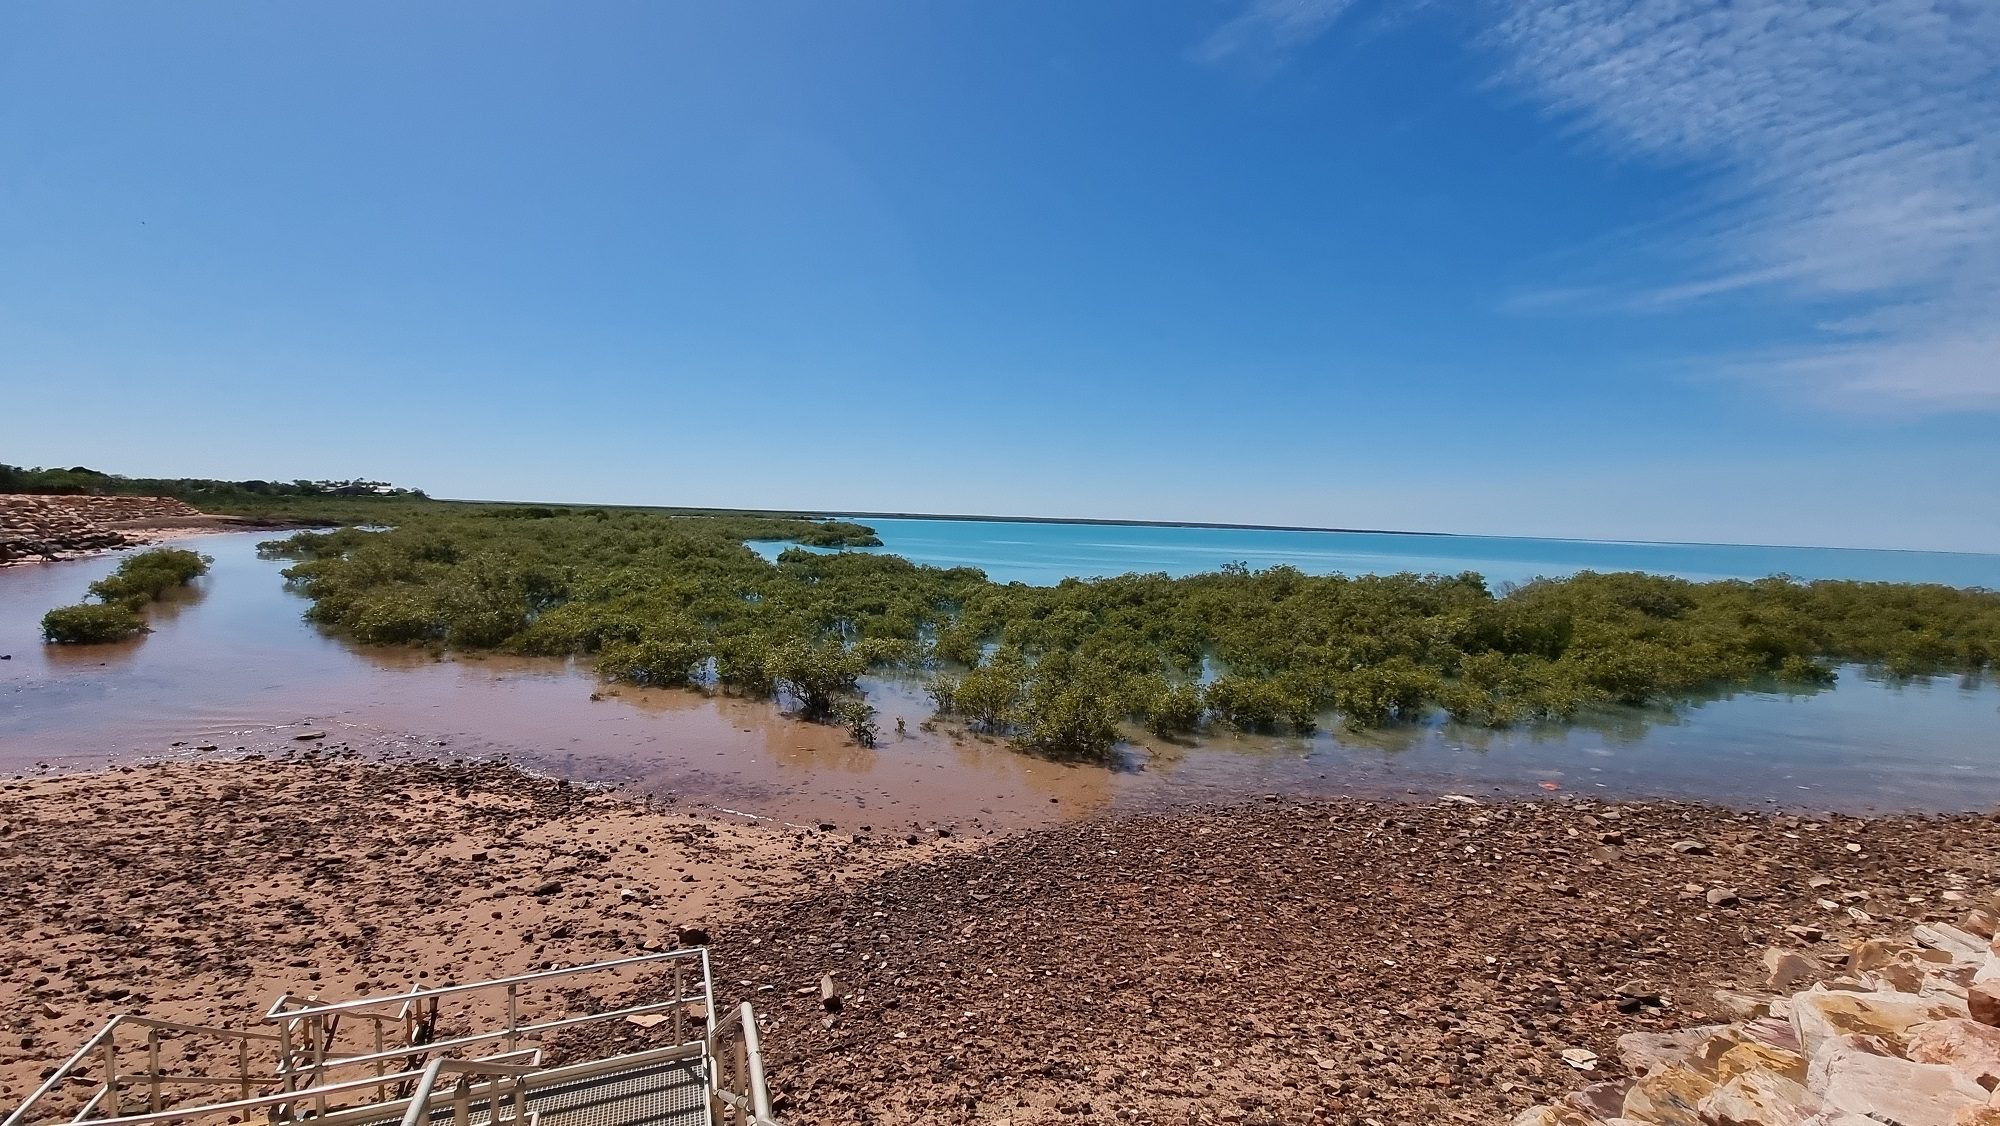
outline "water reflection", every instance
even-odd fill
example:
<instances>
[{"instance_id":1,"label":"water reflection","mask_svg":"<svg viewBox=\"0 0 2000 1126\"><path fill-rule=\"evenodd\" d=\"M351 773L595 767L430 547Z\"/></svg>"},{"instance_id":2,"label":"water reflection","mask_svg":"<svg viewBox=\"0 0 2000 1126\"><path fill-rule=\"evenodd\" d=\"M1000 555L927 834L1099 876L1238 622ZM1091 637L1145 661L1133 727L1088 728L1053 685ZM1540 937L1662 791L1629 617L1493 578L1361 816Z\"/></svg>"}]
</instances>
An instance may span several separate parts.
<instances>
[{"instance_id":1,"label":"water reflection","mask_svg":"<svg viewBox=\"0 0 2000 1126\"><path fill-rule=\"evenodd\" d=\"M125 663L135 658L151 634L141 633L122 641L90 646L49 646L45 660L51 667L78 671Z\"/></svg>"},{"instance_id":2,"label":"water reflection","mask_svg":"<svg viewBox=\"0 0 2000 1126\"><path fill-rule=\"evenodd\" d=\"M360 648L323 634L301 618L306 602L283 588L279 563L255 557L256 534L206 537L193 545L216 558L212 574L153 613L154 633L114 647L44 647L37 625L44 609L78 600L115 558L0 570L0 689L0 770L178 752L172 744L282 748L305 722L357 747L508 754L542 770L630 783L648 792L796 821L887 827L949 821L1023 825L1100 809L1271 792L1564 789L1837 807L1988 808L2000 801L2000 688L1977 676L1890 681L1847 667L1833 689L1811 692L1774 684L1721 693L1675 708L1592 710L1573 725L1537 724L1497 732L1438 721L1351 732L1335 721L1310 738L1216 735L1197 744L1168 742L1135 730L1117 770L1034 759L997 742L922 730L931 705L916 677L888 674L863 680L883 736L875 748L855 747L838 727L799 723L762 702L676 690L606 688L575 662L495 656L448 658L421 650Z\"/></svg>"},{"instance_id":3,"label":"water reflection","mask_svg":"<svg viewBox=\"0 0 2000 1126\"><path fill-rule=\"evenodd\" d=\"M208 594L209 584L206 578L196 578L187 586L170 590L146 605L142 612L150 628L157 629L163 623L173 622L189 611L200 605Z\"/></svg>"}]
</instances>

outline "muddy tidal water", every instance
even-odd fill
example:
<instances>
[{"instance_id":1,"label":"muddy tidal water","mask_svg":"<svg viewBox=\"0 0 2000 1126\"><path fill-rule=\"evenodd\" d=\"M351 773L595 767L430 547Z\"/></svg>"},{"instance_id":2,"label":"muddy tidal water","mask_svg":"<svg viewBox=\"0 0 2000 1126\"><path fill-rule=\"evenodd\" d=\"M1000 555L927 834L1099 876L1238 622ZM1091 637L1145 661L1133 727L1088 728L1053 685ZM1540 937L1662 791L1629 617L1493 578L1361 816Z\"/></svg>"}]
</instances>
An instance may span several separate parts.
<instances>
[{"instance_id":1,"label":"muddy tidal water","mask_svg":"<svg viewBox=\"0 0 2000 1126\"><path fill-rule=\"evenodd\" d=\"M867 681L884 735L877 749L852 747L837 730L795 722L764 703L681 692L603 688L586 667L550 660L436 657L422 652L360 648L323 635L300 617L307 603L284 589L280 563L256 558L257 534L228 534L183 541L215 558L212 574L153 615L153 633L115 647L46 647L37 626L45 609L79 600L115 557L0 569L0 741L0 774L80 768L157 758L291 751L305 732L373 754L507 755L531 768L583 780L620 782L674 801L798 823L830 821L846 829L952 825L973 829L1028 825L1108 810L1272 794L1487 795L1577 792L1702 799L1744 806L1854 810L1983 810L2000 806L2000 687L1943 677L1890 684L1844 668L1837 688L1808 695L1753 690L1674 709L1610 709L1572 727L1487 731L1437 724L1370 733L1324 732L1310 739L1238 739L1186 746L1154 742L1126 747L1117 768L1049 764L994 743L922 733L929 705L914 682Z\"/></svg>"}]
</instances>

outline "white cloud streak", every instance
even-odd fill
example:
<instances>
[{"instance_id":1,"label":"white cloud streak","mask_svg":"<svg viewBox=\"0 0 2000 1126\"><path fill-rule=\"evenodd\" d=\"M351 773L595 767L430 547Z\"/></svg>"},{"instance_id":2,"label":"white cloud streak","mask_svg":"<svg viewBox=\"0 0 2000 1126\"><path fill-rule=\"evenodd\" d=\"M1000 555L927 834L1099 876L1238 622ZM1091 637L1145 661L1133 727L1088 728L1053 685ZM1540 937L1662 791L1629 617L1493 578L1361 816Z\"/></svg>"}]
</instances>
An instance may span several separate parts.
<instances>
[{"instance_id":1,"label":"white cloud streak","mask_svg":"<svg viewBox=\"0 0 2000 1126\"><path fill-rule=\"evenodd\" d=\"M1248 59L1262 64L1274 61L1329 29L1352 4L1354 0L1251 0L1243 11L1217 29L1193 50L1195 60L1211 64L1233 59Z\"/></svg>"},{"instance_id":2,"label":"white cloud streak","mask_svg":"<svg viewBox=\"0 0 2000 1126\"><path fill-rule=\"evenodd\" d=\"M1816 331L1778 348L1730 360L1727 370L1846 406L1894 405L1921 411L2000 410L2000 2L1976 0L1481 0L1481 43L1500 58L1498 81L1530 96L1612 155L1715 170L1717 175L1702 218L1676 232L1674 245L1630 248L1648 259L1663 251L1679 260L1680 280L1631 294L1632 305L1670 307L1774 293L1824 314ZM1285 46L1295 48L1334 25L1343 4L1328 19L1298 24ZM1259 2L1228 26L1266 16Z\"/></svg>"}]
</instances>

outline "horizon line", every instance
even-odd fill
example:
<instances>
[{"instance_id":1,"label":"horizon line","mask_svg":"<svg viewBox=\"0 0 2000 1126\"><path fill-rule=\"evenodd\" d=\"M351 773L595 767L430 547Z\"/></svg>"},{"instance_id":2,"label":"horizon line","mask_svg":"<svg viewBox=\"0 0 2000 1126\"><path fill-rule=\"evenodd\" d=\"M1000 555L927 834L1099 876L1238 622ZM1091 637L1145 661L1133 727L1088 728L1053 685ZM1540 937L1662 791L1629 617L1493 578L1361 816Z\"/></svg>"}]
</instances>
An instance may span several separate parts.
<instances>
[{"instance_id":1,"label":"horizon line","mask_svg":"<svg viewBox=\"0 0 2000 1126\"><path fill-rule=\"evenodd\" d=\"M1514 535L1374 528L1123 518L1038 516L794 508L756 508L541 501L496 501L467 498L434 498L456 503L511 504L558 504L579 507L651 509L694 514L728 514L801 518L848 519L897 519L1005 523L1174 528L1403 536L1686 547L1734 547L1759 549L1930 554L1991 558L2000 557L2000 553L1933 548L1867 547L1820 544L1791 544L1693 540L1610 538L1544 535Z\"/></svg>"}]
</instances>

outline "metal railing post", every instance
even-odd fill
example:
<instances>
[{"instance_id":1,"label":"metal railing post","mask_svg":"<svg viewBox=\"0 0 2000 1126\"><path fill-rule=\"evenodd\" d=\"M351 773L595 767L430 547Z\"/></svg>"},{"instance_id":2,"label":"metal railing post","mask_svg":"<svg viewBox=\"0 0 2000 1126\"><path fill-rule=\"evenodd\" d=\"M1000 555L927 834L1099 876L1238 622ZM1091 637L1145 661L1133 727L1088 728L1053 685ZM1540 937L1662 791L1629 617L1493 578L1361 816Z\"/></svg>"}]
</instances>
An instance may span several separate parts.
<instances>
[{"instance_id":1,"label":"metal railing post","mask_svg":"<svg viewBox=\"0 0 2000 1126\"><path fill-rule=\"evenodd\" d=\"M148 1110L156 1112L161 1109L160 1033L158 1028L149 1028L147 1036L147 1049L149 1084L148 1101Z\"/></svg>"},{"instance_id":2,"label":"metal railing post","mask_svg":"<svg viewBox=\"0 0 2000 1126\"><path fill-rule=\"evenodd\" d=\"M674 964L673 977L674 1007L673 1012L673 1021L675 1044L684 1044L688 1042L686 1031L686 992L684 984L684 964L677 960Z\"/></svg>"},{"instance_id":3,"label":"metal railing post","mask_svg":"<svg viewBox=\"0 0 2000 1126\"><path fill-rule=\"evenodd\" d=\"M327 1042L331 1031L324 1017L316 1015L313 1021L311 1036L314 1054L312 1078L312 1083L315 1088L323 1086L326 1079ZM316 1113L323 1117L328 1107L324 1093L315 1096L314 1103Z\"/></svg>"},{"instance_id":4,"label":"metal railing post","mask_svg":"<svg viewBox=\"0 0 2000 1126\"><path fill-rule=\"evenodd\" d=\"M735 1076L732 1083L743 1088L742 1093L747 1096L749 1085L749 1048L747 1039L740 1033L735 1042L734 1058L735 1062Z\"/></svg>"},{"instance_id":5,"label":"metal railing post","mask_svg":"<svg viewBox=\"0 0 2000 1126\"><path fill-rule=\"evenodd\" d=\"M105 1076L104 1080L108 1106L112 1117L118 1116L119 1112L117 1065L115 1034L107 1038L103 1046Z\"/></svg>"},{"instance_id":6,"label":"metal railing post","mask_svg":"<svg viewBox=\"0 0 2000 1126\"><path fill-rule=\"evenodd\" d=\"M711 1027L704 1036L703 1065L708 1077L710 1113L710 1122L719 1126L724 1121L727 1104L723 1101L722 1093L725 1080L722 1063L722 1056L719 1050L720 1040L719 1030Z\"/></svg>"},{"instance_id":7,"label":"metal railing post","mask_svg":"<svg viewBox=\"0 0 2000 1126\"><path fill-rule=\"evenodd\" d=\"M760 1038L756 1023L754 1010L749 1002L743 1002L740 1009L741 1019L742 1050L739 1057L743 1062L743 1081L749 1102L746 1117L761 1122L771 1119L771 1107L768 1089L763 1073Z\"/></svg>"},{"instance_id":8,"label":"metal railing post","mask_svg":"<svg viewBox=\"0 0 2000 1126\"><path fill-rule=\"evenodd\" d=\"M714 1001L712 975L707 946L698 947L702 975L704 1011L706 1026L711 1030L715 1028L718 1019Z\"/></svg>"},{"instance_id":9,"label":"metal railing post","mask_svg":"<svg viewBox=\"0 0 2000 1126\"><path fill-rule=\"evenodd\" d=\"M293 1089L292 1066L292 1052L291 1035L294 1022L290 1018L278 1021L279 1047L279 1077L282 1091L289 1092ZM247 1067L245 1073L247 1078Z\"/></svg>"},{"instance_id":10,"label":"metal railing post","mask_svg":"<svg viewBox=\"0 0 2000 1126\"><path fill-rule=\"evenodd\" d=\"M506 990L507 1024L507 1034L504 1042L506 1050L511 1052L517 1049L518 1009L518 983L509 983Z\"/></svg>"}]
</instances>

